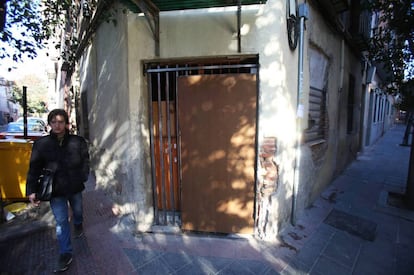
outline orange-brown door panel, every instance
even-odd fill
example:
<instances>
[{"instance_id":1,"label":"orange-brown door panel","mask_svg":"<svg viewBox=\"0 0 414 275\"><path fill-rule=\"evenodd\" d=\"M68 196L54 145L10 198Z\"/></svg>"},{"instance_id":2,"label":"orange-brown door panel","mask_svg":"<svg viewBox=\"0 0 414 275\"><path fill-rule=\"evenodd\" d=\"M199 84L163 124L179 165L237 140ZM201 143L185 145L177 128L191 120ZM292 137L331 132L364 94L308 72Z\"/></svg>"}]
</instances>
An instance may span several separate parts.
<instances>
[{"instance_id":1,"label":"orange-brown door panel","mask_svg":"<svg viewBox=\"0 0 414 275\"><path fill-rule=\"evenodd\" d=\"M182 228L188 230L229 233L253 233L254 223L254 186L256 119L256 112L257 92L255 75L247 74L229 74L227 75L209 75L180 77L178 81L179 107L179 117L181 136L182 207Z\"/></svg>"}]
</instances>

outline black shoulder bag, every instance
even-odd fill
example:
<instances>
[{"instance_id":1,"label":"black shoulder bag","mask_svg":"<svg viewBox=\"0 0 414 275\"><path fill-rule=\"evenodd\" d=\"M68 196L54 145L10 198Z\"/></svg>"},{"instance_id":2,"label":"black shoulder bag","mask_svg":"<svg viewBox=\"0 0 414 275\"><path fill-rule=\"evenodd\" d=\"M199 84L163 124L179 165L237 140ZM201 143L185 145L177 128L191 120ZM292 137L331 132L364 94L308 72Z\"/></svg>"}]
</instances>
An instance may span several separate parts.
<instances>
[{"instance_id":1,"label":"black shoulder bag","mask_svg":"<svg viewBox=\"0 0 414 275\"><path fill-rule=\"evenodd\" d=\"M56 169L55 164L51 165L50 164L50 168L44 168L38 179L38 190L36 194L36 199L42 201L50 201L53 191L53 182Z\"/></svg>"}]
</instances>

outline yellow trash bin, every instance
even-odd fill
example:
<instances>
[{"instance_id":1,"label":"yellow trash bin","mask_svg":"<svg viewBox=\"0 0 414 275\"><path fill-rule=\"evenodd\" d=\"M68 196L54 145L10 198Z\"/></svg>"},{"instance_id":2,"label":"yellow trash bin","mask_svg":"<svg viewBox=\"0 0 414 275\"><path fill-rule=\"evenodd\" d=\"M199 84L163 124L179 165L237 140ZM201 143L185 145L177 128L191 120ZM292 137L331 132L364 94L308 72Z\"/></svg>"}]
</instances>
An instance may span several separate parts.
<instances>
[{"instance_id":1,"label":"yellow trash bin","mask_svg":"<svg viewBox=\"0 0 414 275\"><path fill-rule=\"evenodd\" d=\"M5 140L0 140L0 165L1 169L0 176L0 190L2 199L21 199L25 198L26 179L28 170L32 147L32 143L25 140L15 140L11 141Z\"/></svg>"}]
</instances>

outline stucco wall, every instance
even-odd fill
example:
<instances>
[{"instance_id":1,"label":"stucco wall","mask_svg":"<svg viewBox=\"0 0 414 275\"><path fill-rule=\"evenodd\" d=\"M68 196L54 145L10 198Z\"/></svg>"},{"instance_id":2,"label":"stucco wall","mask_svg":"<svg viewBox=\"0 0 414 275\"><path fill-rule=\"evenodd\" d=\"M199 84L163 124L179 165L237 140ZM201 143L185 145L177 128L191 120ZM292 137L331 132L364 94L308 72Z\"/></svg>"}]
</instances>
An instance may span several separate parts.
<instances>
[{"instance_id":1,"label":"stucco wall","mask_svg":"<svg viewBox=\"0 0 414 275\"><path fill-rule=\"evenodd\" d=\"M308 207L326 186L332 181L333 177L342 171L356 155L359 143L359 114L361 87L361 68L358 61L358 57L351 51L349 46L343 39L343 37L330 26L322 15L314 6L310 5L310 13L309 18L306 23L306 34L307 40L305 54L306 58L305 69L309 72L309 59L308 52L309 46L322 53L328 58L327 97L327 120L328 128L324 139L317 143L306 143L301 146L301 171L299 179L297 209L299 216L304 208ZM355 77L355 91L354 130L352 134L347 133L347 104L349 80L349 73ZM308 101L308 93L304 99Z\"/></svg>"},{"instance_id":2,"label":"stucco wall","mask_svg":"<svg viewBox=\"0 0 414 275\"><path fill-rule=\"evenodd\" d=\"M90 129L90 141L93 146L93 156L96 160L100 160L94 168L97 176L97 183L109 191L113 189L120 193L122 188L118 180L113 180L114 175L122 174L122 166L119 161L125 153L125 146L129 141L129 135L127 130L129 126L127 80L126 52L123 50L126 46L126 38L124 32L125 26L123 20L117 20L117 26L107 23L102 24L95 36L91 46L85 59L85 66L82 68L88 68L83 76L86 81L82 81L81 90L87 91ZM117 32L116 29L120 29L124 31Z\"/></svg>"},{"instance_id":3,"label":"stucco wall","mask_svg":"<svg viewBox=\"0 0 414 275\"><path fill-rule=\"evenodd\" d=\"M126 164L129 168L127 183L129 186L129 191L126 195L127 199L131 205L129 210L134 210L134 218L138 231L147 231L153 223L154 215L153 210L152 189L151 168L149 130L148 105L149 95L143 70L142 60L145 59L153 58L155 53L155 44L152 33L147 23L145 18L137 14L129 13L127 17L128 51L128 81L130 114L129 121L131 125L130 131L131 139L128 150L129 160Z\"/></svg>"},{"instance_id":4,"label":"stucco wall","mask_svg":"<svg viewBox=\"0 0 414 275\"><path fill-rule=\"evenodd\" d=\"M96 33L89 48L84 55L81 62L80 73L81 91L87 95L92 167L96 177L97 188L104 189L115 201L113 210L124 217L121 221L127 221L120 226L132 225L133 221L138 221L138 228L145 231L152 223L152 208L151 189L148 164L149 162L148 149L146 90L143 86L141 59L154 56L153 44L147 45L141 41L153 41L147 29L145 18L132 13L126 16L118 9L116 14L116 24L108 23L102 23Z\"/></svg>"},{"instance_id":5,"label":"stucco wall","mask_svg":"<svg viewBox=\"0 0 414 275\"><path fill-rule=\"evenodd\" d=\"M360 126L361 104L363 67L362 66L361 56L357 56L353 53L348 44L345 53L343 90L340 92L340 96L338 106L339 113L338 114L338 125L339 129L338 136L339 143L338 144L338 149L337 164L335 172L337 174L342 172L349 164L352 161L356 158L359 150L360 141L359 137L360 133ZM350 132L347 131L347 117L348 109L347 111L349 87L349 76L351 73L355 80L354 87L354 105L353 126L353 130Z\"/></svg>"}]
</instances>

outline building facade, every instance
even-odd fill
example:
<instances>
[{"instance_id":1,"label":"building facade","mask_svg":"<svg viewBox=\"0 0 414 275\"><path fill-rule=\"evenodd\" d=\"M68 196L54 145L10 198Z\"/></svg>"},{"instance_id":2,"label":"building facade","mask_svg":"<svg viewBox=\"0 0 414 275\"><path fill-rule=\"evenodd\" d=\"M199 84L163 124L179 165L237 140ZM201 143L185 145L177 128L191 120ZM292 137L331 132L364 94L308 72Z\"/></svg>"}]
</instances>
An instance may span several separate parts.
<instances>
[{"instance_id":1,"label":"building facade","mask_svg":"<svg viewBox=\"0 0 414 275\"><path fill-rule=\"evenodd\" d=\"M12 82L0 77L0 127L1 125L5 125L8 123L12 121L16 121L19 116L20 112L19 105L16 103L12 101L12 90L13 82Z\"/></svg>"},{"instance_id":2,"label":"building facade","mask_svg":"<svg viewBox=\"0 0 414 275\"><path fill-rule=\"evenodd\" d=\"M281 229L288 223L293 223L306 207L310 206L323 189L355 159L359 151L373 142L392 124L392 99L380 92L381 80L377 73L367 78L370 68L364 54L364 44L370 36L372 15L362 13L358 4L345 1L256 1L213 1L200 7L198 1L130 1L101 1L88 13L82 13L90 6L81 6L77 29L78 39L91 42L78 47L78 62L67 79L61 80L73 94L77 117L77 130L90 141L93 168L98 188L103 189L114 201L113 209L120 217L119 230L151 231L155 228L236 234L250 234L265 240L274 240ZM112 23L96 24L95 17L102 16L104 9L110 9Z\"/></svg>"}]
</instances>

